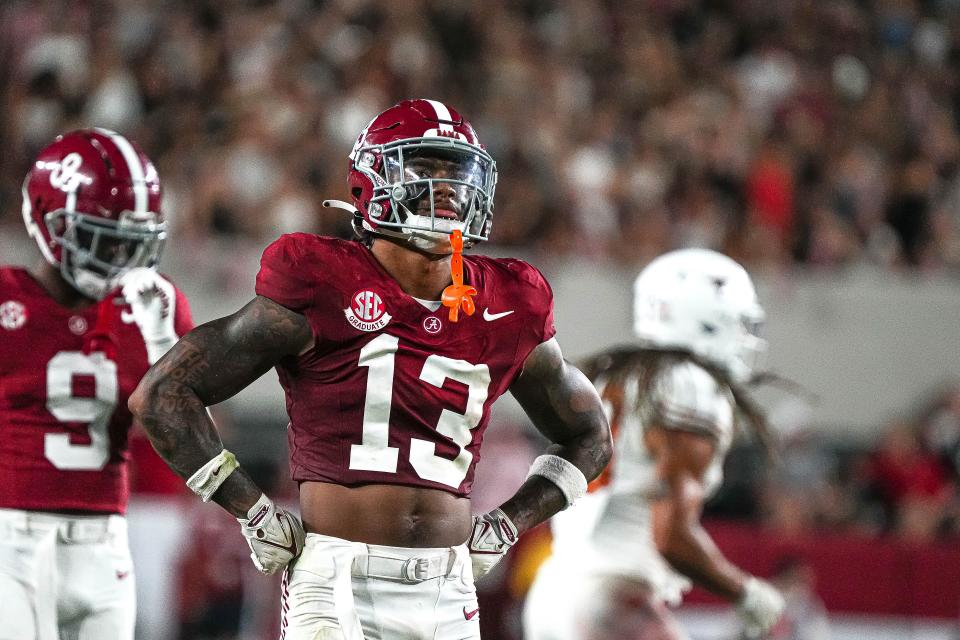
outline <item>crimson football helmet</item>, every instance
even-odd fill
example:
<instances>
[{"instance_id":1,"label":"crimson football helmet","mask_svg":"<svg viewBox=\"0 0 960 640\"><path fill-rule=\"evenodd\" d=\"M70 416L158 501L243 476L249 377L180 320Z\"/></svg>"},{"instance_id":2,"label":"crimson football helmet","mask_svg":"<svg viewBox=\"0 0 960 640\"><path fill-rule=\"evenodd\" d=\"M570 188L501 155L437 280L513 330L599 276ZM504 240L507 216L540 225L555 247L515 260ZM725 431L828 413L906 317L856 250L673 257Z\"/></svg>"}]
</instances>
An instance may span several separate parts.
<instances>
[{"instance_id":1,"label":"crimson football helmet","mask_svg":"<svg viewBox=\"0 0 960 640\"><path fill-rule=\"evenodd\" d=\"M419 99L404 101L377 115L360 134L350 154L349 184L356 217L356 226L371 233L402 238L425 250L442 249L454 228L461 230L467 243L486 240L489 236L492 220L493 197L497 178L495 162L480 143L472 126L457 111L436 100ZM327 201L334 207L341 203Z\"/></svg>"},{"instance_id":2,"label":"crimson football helmet","mask_svg":"<svg viewBox=\"0 0 960 640\"><path fill-rule=\"evenodd\" d=\"M97 128L74 131L60 136L40 152L23 183L23 218L28 232L36 241L45 259L60 270L66 281L88 298L101 299L114 288L122 275L134 267L154 267L158 262L166 235L166 226L160 210L161 188L157 172L148 157L130 140L112 131Z\"/></svg>"}]
</instances>

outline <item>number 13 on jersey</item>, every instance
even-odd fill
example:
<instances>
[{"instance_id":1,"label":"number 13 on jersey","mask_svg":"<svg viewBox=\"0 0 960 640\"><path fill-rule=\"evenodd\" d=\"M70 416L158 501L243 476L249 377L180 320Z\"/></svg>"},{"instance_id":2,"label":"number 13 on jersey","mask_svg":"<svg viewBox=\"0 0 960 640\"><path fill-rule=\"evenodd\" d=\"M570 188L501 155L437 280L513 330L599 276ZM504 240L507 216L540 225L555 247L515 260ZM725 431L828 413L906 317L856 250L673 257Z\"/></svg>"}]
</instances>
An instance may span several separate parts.
<instances>
[{"instance_id":1,"label":"number 13 on jersey","mask_svg":"<svg viewBox=\"0 0 960 640\"><path fill-rule=\"evenodd\" d=\"M465 477L473 457L466 447L472 440L471 430L478 426L488 394L490 375L487 365L479 365L438 355L430 355L424 363L418 379L440 389L447 378L465 384L469 390L464 414L444 408L436 426L438 433L448 438L460 448L457 456L452 460L435 455L436 443L412 437L408 461L422 479L440 483L457 488ZM360 350L359 366L368 368L368 373L362 430L362 442L351 446L350 469L397 473L399 449L389 445L389 423L393 392L396 354L399 338L386 334L380 334Z\"/></svg>"}]
</instances>

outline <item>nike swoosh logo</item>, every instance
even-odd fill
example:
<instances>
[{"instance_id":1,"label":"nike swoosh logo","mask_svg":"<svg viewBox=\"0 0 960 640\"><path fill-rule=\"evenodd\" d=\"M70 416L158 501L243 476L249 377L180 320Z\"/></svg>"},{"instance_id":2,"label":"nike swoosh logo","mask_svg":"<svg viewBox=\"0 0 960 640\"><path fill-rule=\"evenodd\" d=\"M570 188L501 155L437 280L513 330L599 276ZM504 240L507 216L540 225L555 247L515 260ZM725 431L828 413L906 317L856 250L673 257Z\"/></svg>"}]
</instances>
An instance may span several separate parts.
<instances>
[{"instance_id":1,"label":"nike swoosh logo","mask_svg":"<svg viewBox=\"0 0 960 640\"><path fill-rule=\"evenodd\" d=\"M479 612L479 607L469 612L466 609L466 607L463 607L463 614L466 620L470 620L474 618Z\"/></svg>"},{"instance_id":2,"label":"nike swoosh logo","mask_svg":"<svg viewBox=\"0 0 960 640\"><path fill-rule=\"evenodd\" d=\"M503 312L492 314L490 313L488 308L485 308L483 314L484 320L489 321L493 321L511 314L514 313L514 310L510 310Z\"/></svg>"}]
</instances>

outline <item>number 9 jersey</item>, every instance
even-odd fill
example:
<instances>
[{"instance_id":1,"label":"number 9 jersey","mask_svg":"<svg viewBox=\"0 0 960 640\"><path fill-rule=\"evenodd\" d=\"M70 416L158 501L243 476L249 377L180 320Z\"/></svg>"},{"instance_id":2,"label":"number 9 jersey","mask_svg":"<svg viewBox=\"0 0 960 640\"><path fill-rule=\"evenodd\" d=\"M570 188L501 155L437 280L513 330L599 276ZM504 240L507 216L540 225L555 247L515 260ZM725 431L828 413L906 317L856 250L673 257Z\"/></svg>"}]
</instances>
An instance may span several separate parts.
<instances>
[{"instance_id":1,"label":"number 9 jersey","mask_svg":"<svg viewBox=\"0 0 960 640\"><path fill-rule=\"evenodd\" d=\"M468 497L492 403L507 390L520 373L526 357L538 345L554 336L552 291L540 272L521 260L464 255L464 280L478 289L475 314L450 322L447 307L408 296L362 243L304 234L284 235L264 251L255 292L307 317L314 334L314 345L301 356L288 358L277 366L290 420L288 435L293 479L354 486L372 483L437 488Z\"/></svg>"},{"instance_id":2,"label":"number 9 jersey","mask_svg":"<svg viewBox=\"0 0 960 640\"><path fill-rule=\"evenodd\" d=\"M111 330L115 353L89 348L91 335L96 329L99 305L116 303L118 294L108 296L100 303L72 310L59 305L25 269L6 267L0 269L0 508L49 511L75 511L93 513L125 513L128 495L127 434L133 418L127 407L128 398L148 368L146 348L138 327L125 313L130 307L116 306ZM186 296L176 290L175 328L179 336L193 328Z\"/></svg>"}]
</instances>

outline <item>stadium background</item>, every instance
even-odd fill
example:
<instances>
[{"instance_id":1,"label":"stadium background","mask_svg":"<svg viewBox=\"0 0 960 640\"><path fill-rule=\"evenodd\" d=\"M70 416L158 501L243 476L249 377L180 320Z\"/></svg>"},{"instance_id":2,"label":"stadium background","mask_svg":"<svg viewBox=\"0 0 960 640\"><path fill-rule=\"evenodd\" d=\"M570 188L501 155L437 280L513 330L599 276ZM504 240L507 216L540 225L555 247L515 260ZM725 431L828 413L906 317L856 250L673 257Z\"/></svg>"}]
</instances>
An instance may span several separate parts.
<instances>
[{"instance_id":1,"label":"stadium background","mask_svg":"<svg viewBox=\"0 0 960 640\"><path fill-rule=\"evenodd\" d=\"M92 124L114 128L137 140L158 165L172 230L162 267L190 296L199 323L235 310L250 296L260 250L287 230L348 235L348 218L319 208L322 198L345 196L346 152L370 116L403 97L433 97L455 105L471 119L500 167L493 243L480 251L524 257L544 269L556 289L559 338L571 358L628 338L631 277L655 254L680 246L711 246L744 261L760 282L774 369L802 385L802 391L766 391L762 396L783 441L782 463L768 470L748 441L729 458L726 486L710 507L711 528L734 558L789 589L791 618L773 633L774 638L960 638L960 497L960 279L960 2L953 0L594 1L558 0L253 1L7 0L0 13L0 262L30 263L37 253L21 228L19 185L33 155L58 132ZM140 600L138 639L272 638L277 613L277 583L255 575L234 523L216 508L197 504L154 458L142 434L134 440L135 492L130 517ZM273 373L214 412L229 444L275 495L295 498L286 475L283 402ZM517 487L540 443L510 401L501 403L484 447L476 498L478 511L497 502ZM538 530L482 588L485 638L520 639L516 620L530 572L547 547ZM698 593L682 613L697 639L736 637L727 610Z\"/></svg>"}]
</instances>

